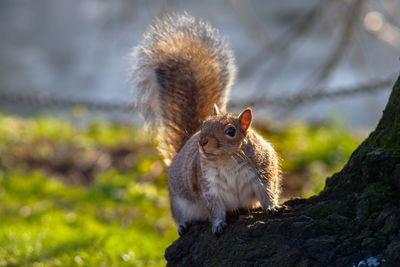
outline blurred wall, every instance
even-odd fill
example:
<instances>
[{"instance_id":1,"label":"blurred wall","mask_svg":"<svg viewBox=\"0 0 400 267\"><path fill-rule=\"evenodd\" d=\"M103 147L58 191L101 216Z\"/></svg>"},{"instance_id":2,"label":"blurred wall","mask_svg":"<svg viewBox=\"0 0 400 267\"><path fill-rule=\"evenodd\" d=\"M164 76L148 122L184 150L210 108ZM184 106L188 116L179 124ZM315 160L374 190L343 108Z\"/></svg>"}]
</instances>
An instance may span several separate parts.
<instances>
[{"instance_id":1,"label":"blurred wall","mask_svg":"<svg viewBox=\"0 0 400 267\"><path fill-rule=\"evenodd\" d=\"M129 70L129 54L155 16L171 12L181 13L185 11L192 15L207 19L227 37L236 56L240 72L232 93L232 99L237 102L262 97L289 96L294 93L326 87L335 89L341 86L353 86L365 81L381 78L399 71L400 39L400 4L397 0L344 1L318 1L314 0L284 1L245 1L235 0L213 1L131 1L127 0L109 1L100 0L68 1L41 0L37 1L21 0L2 0L0 4L0 91L35 92L60 96L77 96L92 99L127 99L131 94L127 78ZM390 91L384 92L309 104L295 108L268 105L255 107L258 118L262 120L267 117L275 120L302 119L313 121L325 119L340 113L352 126L371 127L376 124ZM24 108L3 104L2 109L19 112Z\"/></svg>"}]
</instances>

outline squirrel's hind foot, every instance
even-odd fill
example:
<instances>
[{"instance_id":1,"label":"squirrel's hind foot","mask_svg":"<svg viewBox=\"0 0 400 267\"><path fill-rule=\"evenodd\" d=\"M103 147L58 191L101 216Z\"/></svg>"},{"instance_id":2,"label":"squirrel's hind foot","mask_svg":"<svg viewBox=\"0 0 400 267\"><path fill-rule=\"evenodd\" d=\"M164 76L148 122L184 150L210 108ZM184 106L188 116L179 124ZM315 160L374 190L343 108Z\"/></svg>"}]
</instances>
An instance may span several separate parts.
<instances>
[{"instance_id":1,"label":"squirrel's hind foot","mask_svg":"<svg viewBox=\"0 0 400 267\"><path fill-rule=\"evenodd\" d=\"M221 235L224 231L225 227L226 229L227 223L224 221L220 221L217 223L212 225L212 233L216 235L217 236Z\"/></svg>"}]
</instances>

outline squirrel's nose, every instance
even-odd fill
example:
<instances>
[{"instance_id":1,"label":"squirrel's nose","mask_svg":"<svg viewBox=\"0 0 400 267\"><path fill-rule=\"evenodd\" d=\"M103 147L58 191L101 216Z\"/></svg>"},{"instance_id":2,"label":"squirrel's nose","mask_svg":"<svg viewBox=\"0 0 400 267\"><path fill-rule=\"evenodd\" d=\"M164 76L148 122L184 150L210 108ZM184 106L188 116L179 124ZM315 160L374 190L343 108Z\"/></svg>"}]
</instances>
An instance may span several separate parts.
<instances>
[{"instance_id":1,"label":"squirrel's nose","mask_svg":"<svg viewBox=\"0 0 400 267\"><path fill-rule=\"evenodd\" d=\"M204 136L199 139L199 143L202 147L203 146L207 145L208 141L208 138Z\"/></svg>"}]
</instances>

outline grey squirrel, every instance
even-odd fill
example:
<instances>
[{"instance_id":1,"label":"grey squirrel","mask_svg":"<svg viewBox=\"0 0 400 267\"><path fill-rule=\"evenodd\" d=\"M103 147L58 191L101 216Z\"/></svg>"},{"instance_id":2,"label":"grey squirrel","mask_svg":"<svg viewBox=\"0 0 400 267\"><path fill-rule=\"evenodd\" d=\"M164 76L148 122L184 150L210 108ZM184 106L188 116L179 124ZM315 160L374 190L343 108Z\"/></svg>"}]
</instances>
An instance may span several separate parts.
<instances>
[{"instance_id":1,"label":"grey squirrel","mask_svg":"<svg viewBox=\"0 0 400 267\"><path fill-rule=\"evenodd\" d=\"M161 19L156 19L155 24L149 28L141 45L135 48L133 55L136 62L132 72L138 103L147 121L151 121L158 134L159 148L169 166L168 183L172 214L178 226L178 232L181 236L192 222L210 220L213 234L221 234L226 226L226 212L257 207L261 204L264 211L277 207L280 190L280 169L277 156L272 146L250 127L254 115L249 107L238 115L226 114L226 106L236 71L233 54L219 35L209 24L201 20L197 21L187 14L167 16Z\"/></svg>"}]
</instances>

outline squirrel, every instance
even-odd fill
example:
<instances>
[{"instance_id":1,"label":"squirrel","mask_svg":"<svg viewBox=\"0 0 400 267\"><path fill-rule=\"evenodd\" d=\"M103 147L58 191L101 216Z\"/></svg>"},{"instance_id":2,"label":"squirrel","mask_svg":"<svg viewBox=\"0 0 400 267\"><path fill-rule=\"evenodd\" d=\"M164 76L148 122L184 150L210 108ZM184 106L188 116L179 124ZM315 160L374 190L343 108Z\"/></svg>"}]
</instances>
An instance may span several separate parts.
<instances>
[{"instance_id":1,"label":"squirrel","mask_svg":"<svg viewBox=\"0 0 400 267\"><path fill-rule=\"evenodd\" d=\"M238 115L226 114L226 107L236 72L233 54L217 31L206 22L185 15L169 15L155 20L155 24L148 29L141 44L134 49L133 56L136 62L131 73L137 98L137 104L144 116L146 122L151 122L158 133L158 147L168 167L168 184L172 215L178 226L178 234L183 236L192 222L208 220L211 224L212 232L217 235L222 234L226 225L226 212L254 208L261 205L264 211L278 207L280 188L280 169L277 154L271 145L251 127L253 113L251 108L247 108Z\"/></svg>"}]
</instances>

